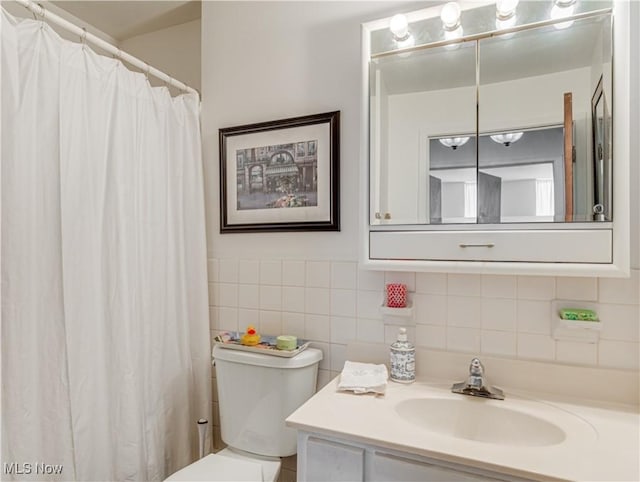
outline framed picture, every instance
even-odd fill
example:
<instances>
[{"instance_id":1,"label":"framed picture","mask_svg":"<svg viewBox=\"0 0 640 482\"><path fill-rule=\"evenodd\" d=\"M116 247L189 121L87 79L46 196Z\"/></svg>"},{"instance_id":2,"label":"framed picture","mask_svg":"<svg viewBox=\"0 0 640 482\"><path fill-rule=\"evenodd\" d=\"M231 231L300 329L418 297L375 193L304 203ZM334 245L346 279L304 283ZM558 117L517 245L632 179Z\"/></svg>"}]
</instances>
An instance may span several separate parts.
<instances>
[{"instance_id":1,"label":"framed picture","mask_svg":"<svg viewBox=\"0 0 640 482\"><path fill-rule=\"evenodd\" d=\"M593 94L591 102L593 178L594 193L593 198L593 219L597 221L611 220L612 193L610 188L612 176L611 167L611 118L604 88L604 77L601 76Z\"/></svg>"},{"instance_id":2,"label":"framed picture","mask_svg":"<svg viewBox=\"0 0 640 482\"><path fill-rule=\"evenodd\" d=\"M326 113L220 129L219 134L220 158L221 233L268 231L339 231L339 126L340 112Z\"/></svg>"}]
</instances>

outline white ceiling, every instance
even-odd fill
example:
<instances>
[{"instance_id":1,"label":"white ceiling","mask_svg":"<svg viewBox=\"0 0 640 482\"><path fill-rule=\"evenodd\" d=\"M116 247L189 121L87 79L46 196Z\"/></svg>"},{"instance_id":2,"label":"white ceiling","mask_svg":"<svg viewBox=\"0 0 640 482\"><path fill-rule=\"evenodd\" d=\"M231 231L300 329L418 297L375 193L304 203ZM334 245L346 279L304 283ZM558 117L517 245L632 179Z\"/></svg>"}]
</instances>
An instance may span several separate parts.
<instances>
[{"instance_id":1,"label":"white ceiling","mask_svg":"<svg viewBox=\"0 0 640 482\"><path fill-rule=\"evenodd\" d=\"M84 0L80 1L58 0L52 0L52 3L107 34L120 43L129 38L201 18L201 0L188 0L184 1L172 0L130 0L126 1Z\"/></svg>"}]
</instances>

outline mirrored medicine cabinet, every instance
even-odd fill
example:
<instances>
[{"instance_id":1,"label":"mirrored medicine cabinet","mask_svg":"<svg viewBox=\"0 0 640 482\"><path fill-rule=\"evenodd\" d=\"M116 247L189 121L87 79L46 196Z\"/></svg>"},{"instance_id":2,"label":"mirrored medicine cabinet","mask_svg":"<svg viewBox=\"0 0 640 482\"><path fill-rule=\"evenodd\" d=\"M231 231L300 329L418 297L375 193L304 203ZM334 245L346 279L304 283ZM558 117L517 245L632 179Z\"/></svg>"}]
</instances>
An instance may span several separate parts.
<instances>
[{"instance_id":1,"label":"mirrored medicine cabinet","mask_svg":"<svg viewBox=\"0 0 640 482\"><path fill-rule=\"evenodd\" d=\"M367 227L364 241L364 266L383 269L441 270L619 276L628 271L628 106L628 71L623 57L628 56L628 6L625 2L570 0L450 3L363 25L363 91L368 112L363 121L363 166ZM500 10L508 3L511 13Z\"/></svg>"}]
</instances>

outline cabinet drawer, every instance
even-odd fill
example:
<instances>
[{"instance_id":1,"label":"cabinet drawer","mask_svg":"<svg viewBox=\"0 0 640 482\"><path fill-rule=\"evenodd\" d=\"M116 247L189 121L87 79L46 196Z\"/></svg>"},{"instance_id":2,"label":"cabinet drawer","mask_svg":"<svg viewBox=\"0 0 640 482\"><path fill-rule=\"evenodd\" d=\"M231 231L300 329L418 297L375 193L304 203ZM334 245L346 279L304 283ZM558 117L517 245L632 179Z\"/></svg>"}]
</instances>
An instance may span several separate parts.
<instances>
[{"instance_id":1,"label":"cabinet drawer","mask_svg":"<svg viewBox=\"0 0 640 482\"><path fill-rule=\"evenodd\" d=\"M612 233L611 229L587 230L515 230L493 231L370 231L370 259L383 260L429 260L452 261L534 262L543 263L612 263Z\"/></svg>"}]
</instances>

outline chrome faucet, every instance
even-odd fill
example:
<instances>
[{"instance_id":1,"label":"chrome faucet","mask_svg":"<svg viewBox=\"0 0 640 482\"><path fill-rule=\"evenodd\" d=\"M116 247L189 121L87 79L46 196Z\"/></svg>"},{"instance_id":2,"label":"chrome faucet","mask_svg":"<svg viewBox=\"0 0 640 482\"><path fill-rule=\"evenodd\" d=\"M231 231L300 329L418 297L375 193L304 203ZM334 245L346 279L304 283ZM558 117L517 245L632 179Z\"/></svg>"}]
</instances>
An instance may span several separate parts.
<instances>
[{"instance_id":1,"label":"chrome faucet","mask_svg":"<svg viewBox=\"0 0 640 482\"><path fill-rule=\"evenodd\" d=\"M489 387L484 374L484 367L478 357L472 359L469 368L469 376L466 381L453 384L452 388L452 392L467 395L486 398L502 400L504 399L504 394L501 389L494 387Z\"/></svg>"}]
</instances>

